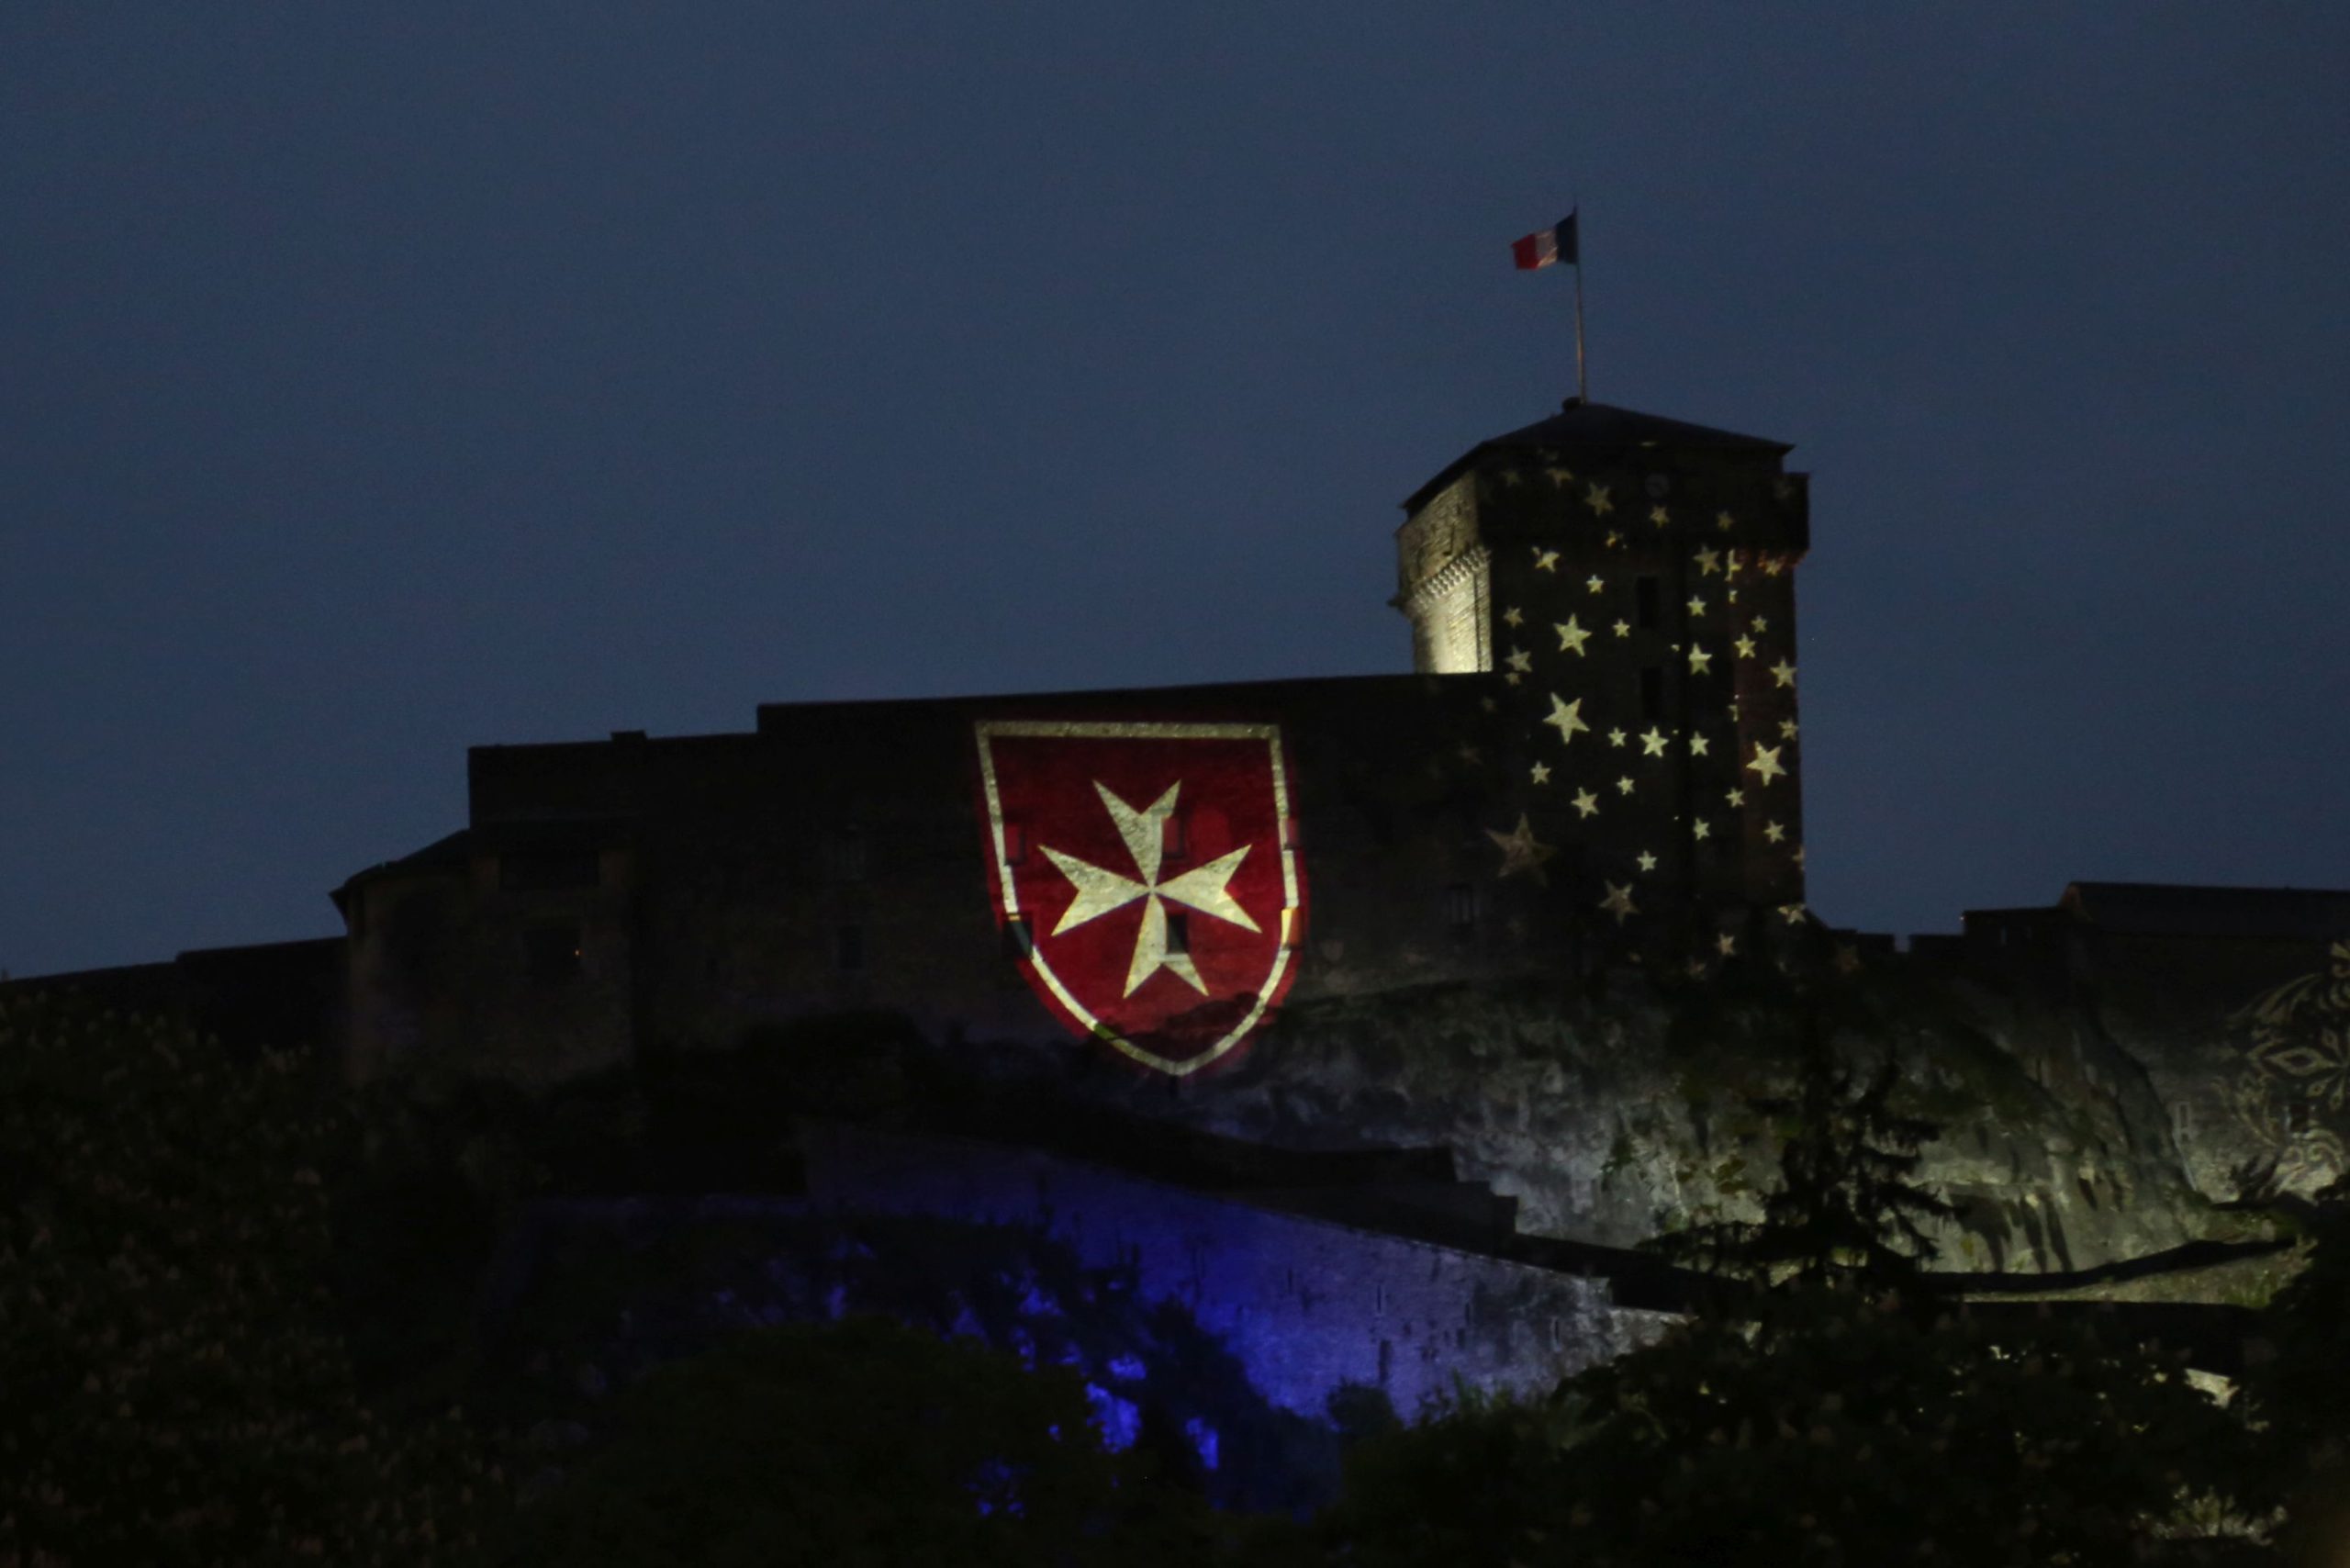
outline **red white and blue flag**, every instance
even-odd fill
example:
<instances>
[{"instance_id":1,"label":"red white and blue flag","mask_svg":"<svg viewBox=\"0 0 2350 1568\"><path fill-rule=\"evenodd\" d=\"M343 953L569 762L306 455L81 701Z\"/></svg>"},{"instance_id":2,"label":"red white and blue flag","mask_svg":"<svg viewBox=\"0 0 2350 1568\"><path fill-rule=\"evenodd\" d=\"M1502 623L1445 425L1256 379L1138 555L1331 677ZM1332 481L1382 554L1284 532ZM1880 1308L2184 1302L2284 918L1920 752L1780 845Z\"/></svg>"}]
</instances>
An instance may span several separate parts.
<instances>
[{"instance_id":1,"label":"red white and blue flag","mask_svg":"<svg viewBox=\"0 0 2350 1568\"><path fill-rule=\"evenodd\" d=\"M1572 212L1555 226L1523 237L1513 242L1515 263L1518 270L1531 270L1561 263L1579 266L1577 219L1576 212Z\"/></svg>"}]
</instances>

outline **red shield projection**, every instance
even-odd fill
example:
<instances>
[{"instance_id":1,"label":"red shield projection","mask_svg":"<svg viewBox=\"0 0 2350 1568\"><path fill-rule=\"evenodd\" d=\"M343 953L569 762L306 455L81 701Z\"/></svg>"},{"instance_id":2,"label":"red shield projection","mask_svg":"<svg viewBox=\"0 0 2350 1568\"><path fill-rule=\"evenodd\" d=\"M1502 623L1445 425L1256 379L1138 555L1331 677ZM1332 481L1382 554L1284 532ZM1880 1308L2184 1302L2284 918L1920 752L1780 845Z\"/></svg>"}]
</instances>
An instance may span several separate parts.
<instances>
[{"instance_id":1,"label":"red shield projection","mask_svg":"<svg viewBox=\"0 0 2350 1568\"><path fill-rule=\"evenodd\" d=\"M981 721L974 726L998 916L1014 935L1019 964L1040 996L1072 1027L1163 1073L1185 1075L1231 1055L1266 1019L1292 980L1304 907L1304 884L1292 842L1290 787L1276 724Z\"/></svg>"}]
</instances>

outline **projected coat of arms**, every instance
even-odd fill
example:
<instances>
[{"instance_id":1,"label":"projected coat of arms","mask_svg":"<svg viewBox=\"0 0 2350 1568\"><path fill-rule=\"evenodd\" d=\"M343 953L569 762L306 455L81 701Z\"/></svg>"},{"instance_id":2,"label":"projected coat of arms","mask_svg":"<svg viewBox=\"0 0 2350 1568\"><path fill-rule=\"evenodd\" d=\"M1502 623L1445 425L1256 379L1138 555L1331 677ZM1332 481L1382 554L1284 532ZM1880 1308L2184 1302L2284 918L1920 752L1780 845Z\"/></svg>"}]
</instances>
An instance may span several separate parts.
<instances>
[{"instance_id":1,"label":"projected coat of arms","mask_svg":"<svg viewBox=\"0 0 2350 1568\"><path fill-rule=\"evenodd\" d=\"M1022 970L1040 997L1076 1032L1099 1038L1139 1063L1170 1075L1186 1075L1232 1054L1265 1022L1293 980L1304 906L1304 882L1292 840L1290 786L1278 725L1264 723L980 721L974 726L996 908Z\"/></svg>"}]
</instances>

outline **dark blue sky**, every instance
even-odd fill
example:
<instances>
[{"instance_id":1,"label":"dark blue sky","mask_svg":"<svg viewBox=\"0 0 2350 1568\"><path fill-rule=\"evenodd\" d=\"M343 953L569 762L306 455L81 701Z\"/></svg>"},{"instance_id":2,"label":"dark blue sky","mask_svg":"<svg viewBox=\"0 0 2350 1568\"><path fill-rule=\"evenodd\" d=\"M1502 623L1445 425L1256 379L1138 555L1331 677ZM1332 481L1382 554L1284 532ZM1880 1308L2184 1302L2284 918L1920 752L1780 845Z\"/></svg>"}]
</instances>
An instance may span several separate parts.
<instances>
[{"instance_id":1,"label":"dark blue sky","mask_svg":"<svg viewBox=\"0 0 2350 1568\"><path fill-rule=\"evenodd\" d=\"M1812 904L1831 922L1904 931L1951 926L1961 906L2045 902L2074 877L2350 886L2350 826L2336 790L2349 756L2350 10L2310 5L985 6L98 7L17 0L0 26L0 966L20 975L339 930L326 889L462 824L467 744L749 728L756 701L1397 671L1409 658L1391 594L1396 501L1475 440L1543 417L1571 384L1566 273L1514 274L1506 244L1582 198L1595 398L1790 441L1815 484L1801 653Z\"/></svg>"}]
</instances>

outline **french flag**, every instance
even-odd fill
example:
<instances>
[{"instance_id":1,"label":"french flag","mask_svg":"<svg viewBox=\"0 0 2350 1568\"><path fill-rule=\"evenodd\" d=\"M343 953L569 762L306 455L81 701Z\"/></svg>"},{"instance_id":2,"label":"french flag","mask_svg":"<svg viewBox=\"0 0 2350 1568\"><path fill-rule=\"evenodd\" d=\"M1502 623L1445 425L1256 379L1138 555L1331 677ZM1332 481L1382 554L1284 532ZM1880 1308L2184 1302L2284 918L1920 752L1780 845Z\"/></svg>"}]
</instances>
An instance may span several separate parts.
<instances>
[{"instance_id":1,"label":"french flag","mask_svg":"<svg viewBox=\"0 0 2350 1568\"><path fill-rule=\"evenodd\" d=\"M1537 269L1558 263L1579 265L1577 216L1572 212L1554 227L1528 235L1514 241L1512 246L1516 267L1519 270Z\"/></svg>"}]
</instances>

